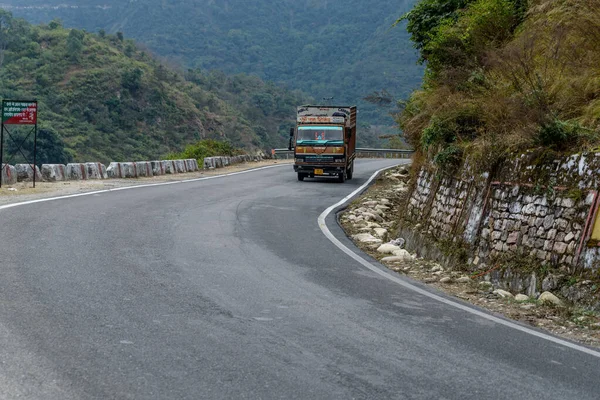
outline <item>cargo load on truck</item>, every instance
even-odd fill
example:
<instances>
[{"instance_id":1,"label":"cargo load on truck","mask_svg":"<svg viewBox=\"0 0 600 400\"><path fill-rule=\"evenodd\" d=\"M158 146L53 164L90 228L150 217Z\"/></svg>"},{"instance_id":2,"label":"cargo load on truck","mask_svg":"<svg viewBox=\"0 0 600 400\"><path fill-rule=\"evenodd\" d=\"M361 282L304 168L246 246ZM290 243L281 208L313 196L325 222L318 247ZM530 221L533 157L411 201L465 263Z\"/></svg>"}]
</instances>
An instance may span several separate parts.
<instances>
[{"instance_id":1,"label":"cargo load on truck","mask_svg":"<svg viewBox=\"0 0 600 400\"><path fill-rule=\"evenodd\" d=\"M289 148L294 150L294 170L297 174L298 180L302 182L305 178L324 177L336 177L339 182L343 182L347 179L352 179L356 154L356 117L357 111L356 106L341 106L307 105L297 108L296 129L292 128L290 132L290 143Z\"/></svg>"}]
</instances>

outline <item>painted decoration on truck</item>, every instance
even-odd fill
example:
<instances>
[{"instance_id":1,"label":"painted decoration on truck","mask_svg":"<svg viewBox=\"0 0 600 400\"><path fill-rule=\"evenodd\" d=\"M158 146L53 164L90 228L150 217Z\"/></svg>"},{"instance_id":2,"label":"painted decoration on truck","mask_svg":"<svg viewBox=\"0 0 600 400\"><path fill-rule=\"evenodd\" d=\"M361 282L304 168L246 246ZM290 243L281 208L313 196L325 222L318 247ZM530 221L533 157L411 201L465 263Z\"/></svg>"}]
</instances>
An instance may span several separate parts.
<instances>
[{"instance_id":1,"label":"painted decoration on truck","mask_svg":"<svg viewBox=\"0 0 600 400\"><path fill-rule=\"evenodd\" d=\"M346 122L344 117L321 116L298 116L297 122L302 123L342 123Z\"/></svg>"},{"instance_id":2,"label":"painted decoration on truck","mask_svg":"<svg viewBox=\"0 0 600 400\"><path fill-rule=\"evenodd\" d=\"M327 107L307 106L303 106L297 108L297 117L338 117L342 119L342 122L346 118L351 115L351 108L347 107Z\"/></svg>"}]
</instances>

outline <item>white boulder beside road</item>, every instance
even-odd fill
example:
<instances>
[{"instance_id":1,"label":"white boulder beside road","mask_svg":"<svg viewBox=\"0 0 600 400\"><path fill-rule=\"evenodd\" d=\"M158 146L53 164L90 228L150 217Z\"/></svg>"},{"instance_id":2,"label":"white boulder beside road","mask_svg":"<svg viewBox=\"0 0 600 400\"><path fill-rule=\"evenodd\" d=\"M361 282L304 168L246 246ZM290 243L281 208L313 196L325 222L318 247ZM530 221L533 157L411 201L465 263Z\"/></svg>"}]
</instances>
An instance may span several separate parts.
<instances>
[{"instance_id":1,"label":"white boulder beside road","mask_svg":"<svg viewBox=\"0 0 600 400\"><path fill-rule=\"evenodd\" d=\"M383 241L382 240L375 237L369 233L361 233L353 236L353 240L354 239L362 243L380 243Z\"/></svg>"},{"instance_id":2,"label":"white boulder beside road","mask_svg":"<svg viewBox=\"0 0 600 400\"><path fill-rule=\"evenodd\" d=\"M564 305L562 301L556 296L550 292L546 291L546 292L541 293L538 299L538 301L542 304L552 305L556 306L561 307Z\"/></svg>"},{"instance_id":3,"label":"white boulder beside road","mask_svg":"<svg viewBox=\"0 0 600 400\"><path fill-rule=\"evenodd\" d=\"M382 244L378 249L377 247L377 252L385 254L392 254L395 252L393 251L401 250L400 247L397 246L389 243L384 243L386 244Z\"/></svg>"}]
</instances>

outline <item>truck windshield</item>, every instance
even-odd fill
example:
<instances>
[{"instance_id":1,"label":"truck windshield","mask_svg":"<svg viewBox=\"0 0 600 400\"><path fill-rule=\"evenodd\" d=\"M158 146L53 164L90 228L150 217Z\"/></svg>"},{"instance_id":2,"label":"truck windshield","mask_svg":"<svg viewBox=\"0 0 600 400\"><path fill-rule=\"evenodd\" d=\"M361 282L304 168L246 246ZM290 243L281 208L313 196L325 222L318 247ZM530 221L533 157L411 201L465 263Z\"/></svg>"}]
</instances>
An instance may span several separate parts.
<instances>
[{"instance_id":1,"label":"truck windshield","mask_svg":"<svg viewBox=\"0 0 600 400\"><path fill-rule=\"evenodd\" d=\"M343 128L340 126L299 126L298 129L297 140L297 144L312 145L343 145Z\"/></svg>"}]
</instances>

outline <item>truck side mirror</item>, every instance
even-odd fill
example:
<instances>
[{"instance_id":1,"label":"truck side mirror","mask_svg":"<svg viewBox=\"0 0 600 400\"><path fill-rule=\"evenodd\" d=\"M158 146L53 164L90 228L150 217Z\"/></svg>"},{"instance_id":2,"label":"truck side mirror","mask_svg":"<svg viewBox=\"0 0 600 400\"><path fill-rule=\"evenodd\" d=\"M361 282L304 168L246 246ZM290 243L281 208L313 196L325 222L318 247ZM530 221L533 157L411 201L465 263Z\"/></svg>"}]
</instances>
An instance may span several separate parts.
<instances>
[{"instance_id":1,"label":"truck side mirror","mask_svg":"<svg viewBox=\"0 0 600 400\"><path fill-rule=\"evenodd\" d=\"M292 143L294 135L295 130L293 129L295 128L290 128L290 137L288 146L288 150L293 150Z\"/></svg>"}]
</instances>

